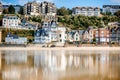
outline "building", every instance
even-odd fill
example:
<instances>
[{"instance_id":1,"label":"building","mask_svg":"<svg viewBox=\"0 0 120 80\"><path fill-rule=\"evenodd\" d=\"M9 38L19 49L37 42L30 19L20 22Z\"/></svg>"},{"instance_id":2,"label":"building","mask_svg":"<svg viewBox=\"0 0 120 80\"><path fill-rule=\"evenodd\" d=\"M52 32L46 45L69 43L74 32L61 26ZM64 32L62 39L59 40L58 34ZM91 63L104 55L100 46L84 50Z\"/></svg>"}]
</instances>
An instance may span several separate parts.
<instances>
[{"instance_id":1,"label":"building","mask_svg":"<svg viewBox=\"0 0 120 80\"><path fill-rule=\"evenodd\" d=\"M40 3L35 1L31 2L29 2L24 5L24 14L27 15L36 15L34 16L39 15L56 15L56 5L55 7L54 3L47 2L45 1Z\"/></svg>"},{"instance_id":2,"label":"building","mask_svg":"<svg viewBox=\"0 0 120 80\"><path fill-rule=\"evenodd\" d=\"M35 1L31 2L29 2L24 5L24 14L27 15L36 15L34 16L39 15L40 15L40 3L39 3Z\"/></svg>"},{"instance_id":3,"label":"building","mask_svg":"<svg viewBox=\"0 0 120 80\"><path fill-rule=\"evenodd\" d=\"M34 36L35 40L34 38L34 43L45 43L56 42L57 40L57 34L58 28L57 23L53 21L51 22L45 21L47 22L43 22L42 25L42 29L38 29L35 33L35 38Z\"/></svg>"},{"instance_id":4,"label":"building","mask_svg":"<svg viewBox=\"0 0 120 80\"><path fill-rule=\"evenodd\" d=\"M115 27L113 28L111 28L110 31L110 42L113 43L120 43L120 27L116 27L118 28Z\"/></svg>"},{"instance_id":5,"label":"building","mask_svg":"<svg viewBox=\"0 0 120 80\"><path fill-rule=\"evenodd\" d=\"M0 16L2 14L3 10L2 3L0 3Z\"/></svg>"},{"instance_id":6,"label":"building","mask_svg":"<svg viewBox=\"0 0 120 80\"><path fill-rule=\"evenodd\" d=\"M64 46L65 43L67 38L66 29L65 27L58 27L57 36L58 34L58 40L56 41L58 41L56 45L59 46Z\"/></svg>"},{"instance_id":7,"label":"building","mask_svg":"<svg viewBox=\"0 0 120 80\"><path fill-rule=\"evenodd\" d=\"M83 38L83 34L84 30L73 30L67 33L67 41L72 42L80 42L81 41L82 43Z\"/></svg>"},{"instance_id":8,"label":"building","mask_svg":"<svg viewBox=\"0 0 120 80\"><path fill-rule=\"evenodd\" d=\"M73 15L77 15L90 16L100 16L100 8L96 7L76 7L72 9L72 13Z\"/></svg>"},{"instance_id":9,"label":"building","mask_svg":"<svg viewBox=\"0 0 120 80\"><path fill-rule=\"evenodd\" d=\"M41 12L43 15L46 14L56 14L56 11L57 9L54 3L44 1L44 3L43 1L40 5Z\"/></svg>"},{"instance_id":10,"label":"building","mask_svg":"<svg viewBox=\"0 0 120 80\"><path fill-rule=\"evenodd\" d=\"M23 6L17 5L11 5L14 7L15 11L15 13L17 13L21 10L19 9ZM3 9L8 9L10 5L3 5L3 7L2 5Z\"/></svg>"},{"instance_id":11,"label":"building","mask_svg":"<svg viewBox=\"0 0 120 80\"><path fill-rule=\"evenodd\" d=\"M120 26L120 23L118 22L109 22L108 24L109 28L116 27Z\"/></svg>"},{"instance_id":12,"label":"building","mask_svg":"<svg viewBox=\"0 0 120 80\"><path fill-rule=\"evenodd\" d=\"M120 23L116 22L110 22L112 23L108 23L108 25L110 32L110 42L113 43L120 43Z\"/></svg>"},{"instance_id":13,"label":"building","mask_svg":"<svg viewBox=\"0 0 120 80\"><path fill-rule=\"evenodd\" d=\"M98 44L103 44L101 43L105 44L103 43L109 43L110 39L110 33L108 29L102 28L98 28L100 29L95 30L95 39Z\"/></svg>"},{"instance_id":14,"label":"building","mask_svg":"<svg viewBox=\"0 0 120 80\"><path fill-rule=\"evenodd\" d=\"M94 37L95 29L92 29L94 28L90 26L90 27L86 29L83 33L82 40L82 42L91 42L89 43L93 42Z\"/></svg>"},{"instance_id":15,"label":"building","mask_svg":"<svg viewBox=\"0 0 120 80\"><path fill-rule=\"evenodd\" d=\"M49 42L49 38L48 34L47 34L45 29L39 29L35 31L34 42L35 43L48 43Z\"/></svg>"},{"instance_id":16,"label":"building","mask_svg":"<svg viewBox=\"0 0 120 80\"><path fill-rule=\"evenodd\" d=\"M114 15L114 13L120 10L120 5L103 5L103 13L111 12L112 15Z\"/></svg>"},{"instance_id":17,"label":"building","mask_svg":"<svg viewBox=\"0 0 120 80\"><path fill-rule=\"evenodd\" d=\"M20 23L20 19L16 16L4 16L2 22L2 26L5 28L18 28Z\"/></svg>"},{"instance_id":18,"label":"building","mask_svg":"<svg viewBox=\"0 0 120 80\"><path fill-rule=\"evenodd\" d=\"M57 46L64 46L66 39L66 28L64 27L58 27L57 22L53 21L52 22L46 21L48 22L43 22L42 24L42 28L35 31L34 42L34 43L47 44L52 44L52 43Z\"/></svg>"},{"instance_id":19,"label":"building","mask_svg":"<svg viewBox=\"0 0 120 80\"><path fill-rule=\"evenodd\" d=\"M8 33L6 39L5 37L5 42L8 44L27 44L27 38L25 37L19 37L19 36Z\"/></svg>"},{"instance_id":20,"label":"building","mask_svg":"<svg viewBox=\"0 0 120 80\"><path fill-rule=\"evenodd\" d=\"M83 39L83 34L84 30L79 30L80 40L82 43Z\"/></svg>"}]
</instances>

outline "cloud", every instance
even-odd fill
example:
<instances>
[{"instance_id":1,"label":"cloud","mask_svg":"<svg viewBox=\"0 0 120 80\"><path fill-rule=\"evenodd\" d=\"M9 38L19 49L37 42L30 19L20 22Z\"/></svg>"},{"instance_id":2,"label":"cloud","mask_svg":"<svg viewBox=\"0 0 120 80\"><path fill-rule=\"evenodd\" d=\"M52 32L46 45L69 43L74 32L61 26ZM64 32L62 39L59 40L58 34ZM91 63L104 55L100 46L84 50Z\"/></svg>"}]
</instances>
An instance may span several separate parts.
<instances>
[{"instance_id":1,"label":"cloud","mask_svg":"<svg viewBox=\"0 0 120 80\"><path fill-rule=\"evenodd\" d=\"M115 3L120 4L120 0L111 0L111 2Z\"/></svg>"},{"instance_id":2,"label":"cloud","mask_svg":"<svg viewBox=\"0 0 120 80\"><path fill-rule=\"evenodd\" d=\"M24 5L24 4L28 2L28 0L23 0L18 0L18 4ZM48 1L49 2L54 2L54 0L35 0L38 2ZM35 1L33 0L29 0L30 1Z\"/></svg>"},{"instance_id":3,"label":"cloud","mask_svg":"<svg viewBox=\"0 0 120 80\"><path fill-rule=\"evenodd\" d=\"M48 1L49 2L54 2L54 0L35 0L38 2Z\"/></svg>"}]
</instances>

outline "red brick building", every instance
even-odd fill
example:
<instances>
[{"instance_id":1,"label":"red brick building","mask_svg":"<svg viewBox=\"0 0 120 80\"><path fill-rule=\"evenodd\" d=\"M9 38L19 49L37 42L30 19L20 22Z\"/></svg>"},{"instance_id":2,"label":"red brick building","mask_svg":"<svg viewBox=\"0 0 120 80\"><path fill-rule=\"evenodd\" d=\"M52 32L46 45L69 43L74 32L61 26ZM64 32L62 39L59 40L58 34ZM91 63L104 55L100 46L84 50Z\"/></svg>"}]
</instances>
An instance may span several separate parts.
<instances>
[{"instance_id":1,"label":"red brick building","mask_svg":"<svg viewBox=\"0 0 120 80\"><path fill-rule=\"evenodd\" d=\"M94 36L96 41L98 44L105 43L109 43L110 39L110 33L108 29L104 28L100 28L95 31L95 36Z\"/></svg>"}]
</instances>

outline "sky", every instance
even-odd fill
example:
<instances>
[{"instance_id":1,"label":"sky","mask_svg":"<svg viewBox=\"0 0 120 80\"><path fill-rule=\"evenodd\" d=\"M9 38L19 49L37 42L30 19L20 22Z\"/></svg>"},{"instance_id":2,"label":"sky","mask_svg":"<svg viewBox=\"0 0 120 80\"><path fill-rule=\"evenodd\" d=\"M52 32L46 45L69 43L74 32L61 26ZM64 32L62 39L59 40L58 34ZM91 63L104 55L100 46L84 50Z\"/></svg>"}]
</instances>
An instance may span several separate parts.
<instances>
[{"instance_id":1,"label":"sky","mask_svg":"<svg viewBox=\"0 0 120 80\"><path fill-rule=\"evenodd\" d=\"M64 6L64 7L72 9L71 8L78 6L89 6L98 7L102 8L103 5L111 5L111 4L115 5L119 5L120 4L120 0L35 0L39 2L46 1L47 1L55 3L55 5L59 8ZM23 5L29 1L35 1L33 0L1 0L2 2L2 4L16 4Z\"/></svg>"}]
</instances>

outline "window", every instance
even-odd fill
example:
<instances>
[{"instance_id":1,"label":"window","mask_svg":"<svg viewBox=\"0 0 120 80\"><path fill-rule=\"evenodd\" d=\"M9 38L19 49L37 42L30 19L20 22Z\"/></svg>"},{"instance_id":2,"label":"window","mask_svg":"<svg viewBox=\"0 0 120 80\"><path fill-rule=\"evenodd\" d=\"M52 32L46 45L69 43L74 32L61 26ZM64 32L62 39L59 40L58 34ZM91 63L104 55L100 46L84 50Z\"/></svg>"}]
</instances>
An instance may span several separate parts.
<instances>
[{"instance_id":1,"label":"window","mask_svg":"<svg viewBox=\"0 0 120 80\"><path fill-rule=\"evenodd\" d=\"M75 39L78 40L78 38Z\"/></svg>"},{"instance_id":2,"label":"window","mask_svg":"<svg viewBox=\"0 0 120 80\"><path fill-rule=\"evenodd\" d=\"M62 42L61 38L60 41L61 42Z\"/></svg>"},{"instance_id":3,"label":"window","mask_svg":"<svg viewBox=\"0 0 120 80\"><path fill-rule=\"evenodd\" d=\"M61 37L61 34L59 34L59 37Z\"/></svg>"}]
</instances>

